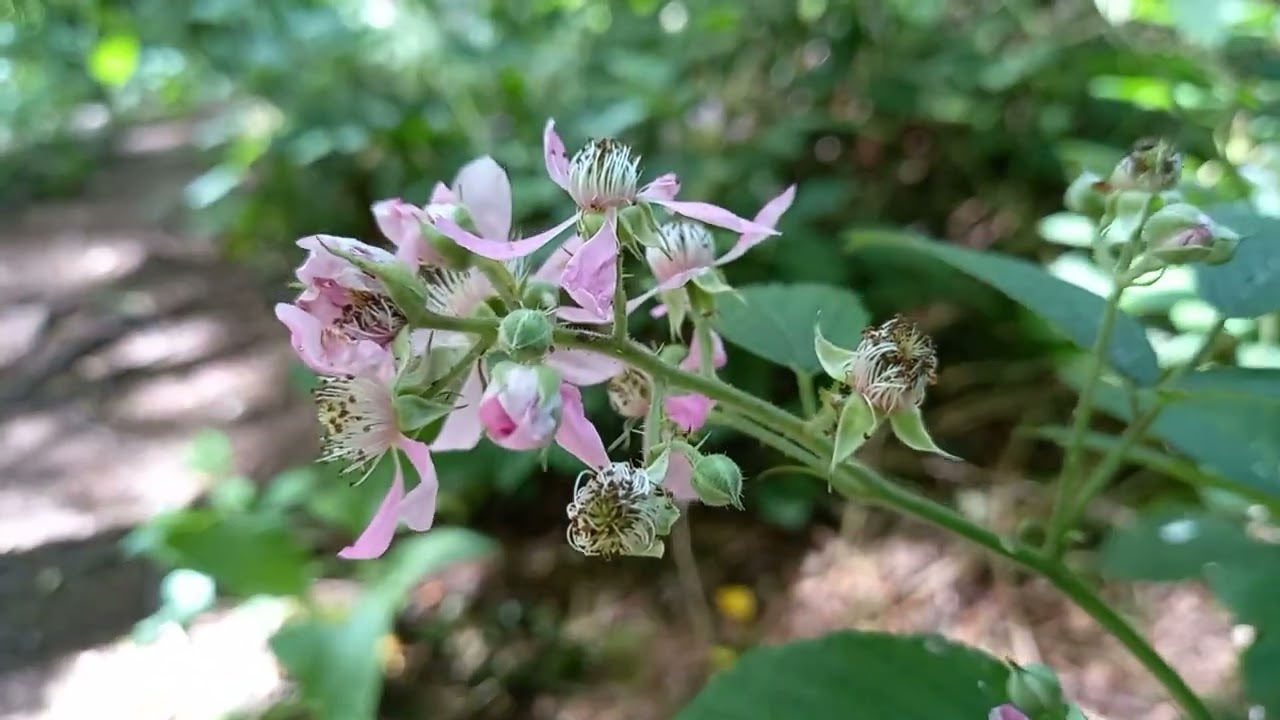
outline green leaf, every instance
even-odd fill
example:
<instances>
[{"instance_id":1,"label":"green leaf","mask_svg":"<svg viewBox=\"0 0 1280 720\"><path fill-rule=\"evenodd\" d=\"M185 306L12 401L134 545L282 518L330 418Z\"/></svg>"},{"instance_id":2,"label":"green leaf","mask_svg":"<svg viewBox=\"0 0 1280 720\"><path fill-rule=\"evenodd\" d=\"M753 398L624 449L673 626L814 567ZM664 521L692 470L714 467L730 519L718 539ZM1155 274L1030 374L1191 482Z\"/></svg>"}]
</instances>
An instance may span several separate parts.
<instances>
[{"instance_id":1,"label":"green leaf","mask_svg":"<svg viewBox=\"0 0 1280 720\"><path fill-rule=\"evenodd\" d=\"M853 245L889 246L912 250L945 263L997 289L1043 318L1083 349L1091 348L1099 331L1106 300L1090 292L1054 277L1038 265L1009 256L973 250L896 231L867 230L851 233ZM1159 370L1155 353L1147 339L1143 326L1128 314L1120 313L1107 355L1110 364L1117 370L1140 384L1149 385L1158 380Z\"/></svg>"},{"instance_id":2,"label":"green leaf","mask_svg":"<svg viewBox=\"0 0 1280 720\"><path fill-rule=\"evenodd\" d=\"M221 516L212 512L198 510L185 512L171 517L163 528L164 545L172 555L175 564L204 573L214 578L219 585L237 594L245 596L259 594L288 595L302 593L314 577L314 568L307 550L295 537L283 518L244 516Z\"/></svg>"},{"instance_id":3,"label":"green leaf","mask_svg":"<svg viewBox=\"0 0 1280 720\"><path fill-rule=\"evenodd\" d=\"M1259 215L1246 201L1216 206L1206 210L1214 221L1230 228L1242 237L1233 259L1221 265L1203 265L1196 268L1198 287L1203 298L1228 317L1257 317L1280 309L1280 218Z\"/></svg>"},{"instance_id":4,"label":"green leaf","mask_svg":"<svg viewBox=\"0 0 1280 720\"><path fill-rule=\"evenodd\" d=\"M677 720L769 720L776 718L803 718L807 720L937 720L941 718L986 718L991 709L1006 701L1004 688L1009 672L1006 666L982 652L950 642L938 636L900 635L848 631L774 647L760 647L749 652L732 668L713 678L689 706L676 716Z\"/></svg>"},{"instance_id":5,"label":"green leaf","mask_svg":"<svg viewBox=\"0 0 1280 720\"><path fill-rule=\"evenodd\" d=\"M1241 657L1242 672L1246 693L1252 701L1261 704L1267 711L1266 717L1280 710L1280 686L1275 679L1280 676L1280 635L1274 630L1270 633L1261 633L1258 638ZM1250 717L1256 716L1251 713Z\"/></svg>"},{"instance_id":6,"label":"green leaf","mask_svg":"<svg viewBox=\"0 0 1280 720\"><path fill-rule=\"evenodd\" d=\"M737 297L724 297L718 304L718 329L726 340L762 358L798 371L815 372L821 369L814 347L814 323L820 323L827 339L839 346L855 347L870 318L858 297L848 290L827 285L803 284L763 284L738 288Z\"/></svg>"},{"instance_id":7,"label":"green leaf","mask_svg":"<svg viewBox=\"0 0 1280 720\"><path fill-rule=\"evenodd\" d=\"M1207 514L1197 510L1166 510L1145 514L1127 526L1113 531L1106 540L1101 551L1102 568L1108 575L1125 580L1170 581L1202 578L1207 564L1258 557L1265 548L1248 536L1240 522Z\"/></svg>"},{"instance_id":8,"label":"green leaf","mask_svg":"<svg viewBox=\"0 0 1280 720\"><path fill-rule=\"evenodd\" d=\"M1280 373L1274 370L1253 370L1233 368L1194 372L1179 381L1169 402L1151 428L1151 434L1164 440L1208 471L1227 478L1241 494L1263 495L1274 500L1280 498L1280 403L1276 397ZM1132 410L1124 392L1105 383L1097 397L1100 410L1124 420L1130 420Z\"/></svg>"},{"instance_id":9,"label":"green leaf","mask_svg":"<svg viewBox=\"0 0 1280 720\"><path fill-rule=\"evenodd\" d=\"M379 642L391 629L394 616L415 586L425 578L454 564L490 553L495 547L491 541L473 532L455 528L441 528L399 542L382 563L377 577L370 583L349 614L343 620L307 619L292 623L279 631L271 640L273 650L298 687L304 701L320 720L372 720L376 714L380 685Z\"/></svg>"},{"instance_id":10,"label":"green leaf","mask_svg":"<svg viewBox=\"0 0 1280 720\"><path fill-rule=\"evenodd\" d=\"M141 49L139 38L131 34L115 34L104 37L96 44L89 57L88 62L90 72L94 78L104 85L115 88L123 86L134 74L139 64Z\"/></svg>"},{"instance_id":11,"label":"green leaf","mask_svg":"<svg viewBox=\"0 0 1280 720\"><path fill-rule=\"evenodd\" d=\"M195 471L214 477L230 476L234 471L234 448L230 438L223 430L207 429L200 432L191 442L189 465Z\"/></svg>"}]
</instances>

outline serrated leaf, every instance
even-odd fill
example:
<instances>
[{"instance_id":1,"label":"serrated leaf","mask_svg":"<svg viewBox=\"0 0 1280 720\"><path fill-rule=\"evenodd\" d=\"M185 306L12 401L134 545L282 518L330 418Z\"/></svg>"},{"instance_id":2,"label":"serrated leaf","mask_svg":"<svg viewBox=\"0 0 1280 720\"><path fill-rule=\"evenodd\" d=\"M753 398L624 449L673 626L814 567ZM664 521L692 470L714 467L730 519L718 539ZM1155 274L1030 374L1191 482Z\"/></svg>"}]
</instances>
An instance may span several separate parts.
<instances>
[{"instance_id":1,"label":"serrated leaf","mask_svg":"<svg viewBox=\"0 0 1280 720\"><path fill-rule=\"evenodd\" d=\"M733 667L714 677L675 720L770 720L774 718L803 718L807 720L937 720L941 718L986 718L991 709L1007 701L1004 690L1009 669L990 655L934 636L900 635L847 631L779 646L757 648L745 654Z\"/></svg>"},{"instance_id":2,"label":"serrated leaf","mask_svg":"<svg viewBox=\"0 0 1280 720\"><path fill-rule=\"evenodd\" d=\"M1280 218L1259 215L1247 201L1216 206L1207 209L1207 213L1218 223L1226 226L1240 235L1242 239L1233 258L1224 264L1211 266L1203 265L1196 268L1198 288L1203 298L1228 317L1257 317L1280 309Z\"/></svg>"},{"instance_id":3,"label":"serrated leaf","mask_svg":"<svg viewBox=\"0 0 1280 720\"><path fill-rule=\"evenodd\" d=\"M428 576L459 562L479 557L492 551L495 544L479 534L458 528L441 528L399 542L380 564L379 572L343 620L308 619L292 623L275 634L271 640L271 647L298 687L302 698L319 720L371 720L376 716L381 676L379 642L391 629L395 613L407 600L414 586Z\"/></svg>"},{"instance_id":4,"label":"serrated leaf","mask_svg":"<svg viewBox=\"0 0 1280 720\"><path fill-rule=\"evenodd\" d=\"M1054 277L1038 265L1009 256L974 250L927 239L906 232L869 230L851 233L853 245L880 245L912 250L950 265L960 271L992 286L1046 320L1082 349L1091 349L1099 332L1106 302L1104 298ZM1130 315L1120 313L1106 356L1112 367L1142 385L1152 384L1160 377L1156 354L1148 341L1144 327Z\"/></svg>"},{"instance_id":5,"label":"serrated leaf","mask_svg":"<svg viewBox=\"0 0 1280 720\"><path fill-rule=\"evenodd\" d=\"M844 347L855 347L870 318L858 297L848 290L828 285L802 283L798 284L762 284L738 288L737 297L723 296L718 305L717 328L726 340L769 361L800 371L815 372L821 369L814 347L815 322L820 323L824 334L831 342Z\"/></svg>"}]
</instances>

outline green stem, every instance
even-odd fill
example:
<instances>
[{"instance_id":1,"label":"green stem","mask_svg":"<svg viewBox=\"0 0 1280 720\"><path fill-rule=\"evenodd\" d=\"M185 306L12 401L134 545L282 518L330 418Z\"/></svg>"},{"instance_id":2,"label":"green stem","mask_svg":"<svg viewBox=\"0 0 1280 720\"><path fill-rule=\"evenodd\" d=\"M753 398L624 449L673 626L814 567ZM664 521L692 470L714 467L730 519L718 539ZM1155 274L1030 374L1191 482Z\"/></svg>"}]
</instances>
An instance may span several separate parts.
<instances>
[{"instance_id":1,"label":"green stem","mask_svg":"<svg viewBox=\"0 0 1280 720\"><path fill-rule=\"evenodd\" d=\"M796 370L795 374L797 381L798 392L803 415L807 418L813 417L817 411L817 401L813 375L807 371Z\"/></svg>"},{"instance_id":2,"label":"green stem","mask_svg":"<svg viewBox=\"0 0 1280 720\"><path fill-rule=\"evenodd\" d=\"M623 268L624 264L623 253L619 251L615 260L616 278L616 283L613 300L613 312L612 335L615 341L625 341L628 337L628 328L627 295L623 278Z\"/></svg>"},{"instance_id":3,"label":"green stem","mask_svg":"<svg viewBox=\"0 0 1280 720\"><path fill-rule=\"evenodd\" d=\"M1167 402L1157 393L1156 398L1150 406L1135 417L1115 444L1103 457L1088 476L1065 514L1064 521L1065 527L1073 527L1083 514L1089 502L1108 485L1133 448L1141 441L1150 427L1157 421ZM1157 386L1157 390L1173 386L1187 373L1194 370L1209 357L1218 338L1225 328L1226 317L1222 316L1206 335L1196 352L1189 360L1173 369Z\"/></svg>"},{"instance_id":4,"label":"green stem","mask_svg":"<svg viewBox=\"0 0 1280 720\"><path fill-rule=\"evenodd\" d=\"M1192 690L1128 622L1105 603L1087 585L1051 555L1041 554L989 531L943 505L898 486L857 462L847 462L830 475L826 463L832 452L830 441L807 434L804 421L769 403L712 378L687 372L669 365L648 350L629 340L618 340L588 332L557 329L556 346L594 351L620 360L670 386L703 394L744 419L734 418L720 411L715 419L753 437L830 478L832 486L856 498L869 494L874 500L901 513L952 532L1047 578L1117 639L1137 658L1183 708L1190 720L1213 720L1211 714ZM419 326L481 334L496 331L497 320L448 318L423 310L412 313L410 321Z\"/></svg>"},{"instance_id":5,"label":"green stem","mask_svg":"<svg viewBox=\"0 0 1280 720\"><path fill-rule=\"evenodd\" d=\"M665 395L665 387L662 383L650 378L649 406L646 412L643 430L643 452L642 459L646 465L653 461L650 455L653 448L661 442L661 433L663 412L662 407Z\"/></svg>"},{"instance_id":6,"label":"green stem","mask_svg":"<svg viewBox=\"0 0 1280 720\"><path fill-rule=\"evenodd\" d=\"M695 332L699 345L699 368L702 375L709 377L715 377L714 343L710 325L706 318L700 315L694 315Z\"/></svg>"},{"instance_id":7,"label":"green stem","mask_svg":"<svg viewBox=\"0 0 1280 720\"><path fill-rule=\"evenodd\" d=\"M507 267L501 262L486 258L475 258L475 267L483 273L493 286L499 297L509 309L520 307L520 293L519 282Z\"/></svg>"}]
</instances>

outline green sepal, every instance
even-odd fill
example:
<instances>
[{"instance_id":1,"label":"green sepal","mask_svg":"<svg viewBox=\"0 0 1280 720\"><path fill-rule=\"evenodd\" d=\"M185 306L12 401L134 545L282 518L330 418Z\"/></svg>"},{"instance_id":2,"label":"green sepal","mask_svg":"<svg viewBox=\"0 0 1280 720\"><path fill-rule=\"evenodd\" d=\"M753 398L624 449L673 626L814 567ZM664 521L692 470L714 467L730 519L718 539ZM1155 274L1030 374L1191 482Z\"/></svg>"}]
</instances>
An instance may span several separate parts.
<instances>
[{"instance_id":1,"label":"green sepal","mask_svg":"<svg viewBox=\"0 0 1280 720\"><path fill-rule=\"evenodd\" d=\"M848 395L844 400L837 424L834 442L834 450L831 462L832 469L854 454L859 447L867 440L877 427L879 420L875 411L861 395L855 392Z\"/></svg>"},{"instance_id":2,"label":"green sepal","mask_svg":"<svg viewBox=\"0 0 1280 720\"><path fill-rule=\"evenodd\" d=\"M915 450L937 454L952 460L962 459L941 449L935 444L925 427L920 409L917 406L896 411L889 415L890 424L894 433L902 443Z\"/></svg>"}]
</instances>

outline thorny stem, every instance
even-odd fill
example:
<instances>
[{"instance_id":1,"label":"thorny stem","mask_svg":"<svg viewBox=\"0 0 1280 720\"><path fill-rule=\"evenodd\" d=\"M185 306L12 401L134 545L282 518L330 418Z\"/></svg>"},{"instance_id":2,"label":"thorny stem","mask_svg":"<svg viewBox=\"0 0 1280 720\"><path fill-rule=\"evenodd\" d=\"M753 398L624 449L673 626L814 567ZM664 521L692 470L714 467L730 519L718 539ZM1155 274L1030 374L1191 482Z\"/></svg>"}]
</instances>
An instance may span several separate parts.
<instances>
[{"instance_id":1,"label":"thorny stem","mask_svg":"<svg viewBox=\"0 0 1280 720\"><path fill-rule=\"evenodd\" d=\"M1105 488L1133 448L1140 442L1147 431L1158 419L1168 401L1158 393L1151 405L1135 417L1117 441L1090 473L1065 516L1065 527L1073 527L1084 512L1090 500ZM1218 338L1224 329L1227 317L1222 316L1206 335L1196 352L1187 362L1179 365L1160 381L1156 390L1171 387L1187 373L1194 370L1209 357Z\"/></svg>"},{"instance_id":2,"label":"thorny stem","mask_svg":"<svg viewBox=\"0 0 1280 720\"><path fill-rule=\"evenodd\" d=\"M589 332L558 329L555 335L557 346L590 350L614 357L673 387L700 393L751 422L733 423L737 429L828 476L834 488L855 498L867 497L898 512L952 532L1046 578L1115 637L1158 680L1192 720L1214 720L1210 712L1180 676L1123 617L1105 603L1095 592L1055 557L1044 554L983 528L947 507L894 484L867 467L850 460L829 474L826 466L833 448L828 440L808 434L803 420L761 399L712 378L690 373L664 363L659 357L631 340L619 340ZM422 309L415 309L408 320L416 326L481 334L495 331L497 320L443 317Z\"/></svg>"},{"instance_id":3,"label":"thorny stem","mask_svg":"<svg viewBox=\"0 0 1280 720\"><path fill-rule=\"evenodd\" d=\"M714 348L711 329L708 320L700 315L694 315L695 332L699 343L699 368L702 375L709 377L715 377L715 372Z\"/></svg>"}]
</instances>

